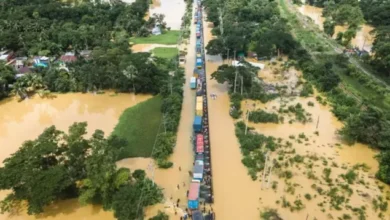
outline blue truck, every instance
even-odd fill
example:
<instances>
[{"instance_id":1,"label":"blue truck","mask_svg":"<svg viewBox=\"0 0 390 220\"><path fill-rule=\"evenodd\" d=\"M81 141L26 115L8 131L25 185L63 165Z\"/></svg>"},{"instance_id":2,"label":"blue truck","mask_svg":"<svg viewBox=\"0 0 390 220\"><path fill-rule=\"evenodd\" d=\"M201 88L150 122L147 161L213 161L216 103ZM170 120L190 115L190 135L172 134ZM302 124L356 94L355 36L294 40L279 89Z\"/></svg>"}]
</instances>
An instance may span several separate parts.
<instances>
[{"instance_id":1,"label":"blue truck","mask_svg":"<svg viewBox=\"0 0 390 220\"><path fill-rule=\"evenodd\" d=\"M203 65L202 66L203 63L201 58L197 58L196 61L196 66L198 69L202 69Z\"/></svg>"},{"instance_id":2,"label":"blue truck","mask_svg":"<svg viewBox=\"0 0 390 220\"><path fill-rule=\"evenodd\" d=\"M195 133L198 133L202 131L202 117L200 116L195 116L194 120L193 127Z\"/></svg>"}]
</instances>

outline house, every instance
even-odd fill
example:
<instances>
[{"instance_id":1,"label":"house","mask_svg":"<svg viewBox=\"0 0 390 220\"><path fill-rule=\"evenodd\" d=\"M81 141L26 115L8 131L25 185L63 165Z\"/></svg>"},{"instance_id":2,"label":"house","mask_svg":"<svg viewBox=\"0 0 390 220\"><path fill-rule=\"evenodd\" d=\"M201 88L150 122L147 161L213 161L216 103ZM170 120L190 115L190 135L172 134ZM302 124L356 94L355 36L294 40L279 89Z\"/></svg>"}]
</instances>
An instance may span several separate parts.
<instances>
[{"instance_id":1,"label":"house","mask_svg":"<svg viewBox=\"0 0 390 220\"><path fill-rule=\"evenodd\" d=\"M49 57L43 56L34 56L33 59L33 66L36 67L43 67L45 68L49 66Z\"/></svg>"},{"instance_id":2,"label":"house","mask_svg":"<svg viewBox=\"0 0 390 220\"><path fill-rule=\"evenodd\" d=\"M90 59L91 59L91 52L93 51L89 50L83 50L81 51L80 52L80 56L87 60Z\"/></svg>"},{"instance_id":3,"label":"house","mask_svg":"<svg viewBox=\"0 0 390 220\"><path fill-rule=\"evenodd\" d=\"M65 63L69 63L77 61L77 57L76 57L74 52L68 52L66 53L60 57L60 60Z\"/></svg>"},{"instance_id":4,"label":"house","mask_svg":"<svg viewBox=\"0 0 390 220\"><path fill-rule=\"evenodd\" d=\"M155 35L161 35L161 28L160 27L156 25L152 30L152 34Z\"/></svg>"},{"instance_id":5,"label":"house","mask_svg":"<svg viewBox=\"0 0 390 220\"><path fill-rule=\"evenodd\" d=\"M17 57L16 56L14 65L15 69L19 69L25 66L25 64L28 59L27 57Z\"/></svg>"},{"instance_id":6,"label":"house","mask_svg":"<svg viewBox=\"0 0 390 220\"><path fill-rule=\"evenodd\" d=\"M27 66L23 66L25 67L22 67L18 69L17 68L17 72L20 74L24 74L22 75L29 73L31 73L31 69Z\"/></svg>"},{"instance_id":7,"label":"house","mask_svg":"<svg viewBox=\"0 0 390 220\"><path fill-rule=\"evenodd\" d=\"M0 61L8 62L12 60L14 57L14 53L12 51L4 50L5 51L0 51Z\"/></svg>"},{"instance_id":8,"label":"house","mask_svg":"<svg viewBox=\"0 0 390 220\"><path fill-rule=\"evenodd\" d=\"M257 53L251 51L250 50L247 54L249 58L252 58L257 59Z\"/></svg>"}]
</instances>

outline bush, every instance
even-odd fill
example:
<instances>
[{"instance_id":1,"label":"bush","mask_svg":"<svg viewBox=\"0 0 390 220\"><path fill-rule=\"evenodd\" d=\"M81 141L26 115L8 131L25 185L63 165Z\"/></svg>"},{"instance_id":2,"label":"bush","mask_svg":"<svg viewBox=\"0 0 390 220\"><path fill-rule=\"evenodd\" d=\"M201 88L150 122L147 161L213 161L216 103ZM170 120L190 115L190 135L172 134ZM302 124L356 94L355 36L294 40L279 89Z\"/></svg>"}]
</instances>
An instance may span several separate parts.
<instances>
[{"instance_id":1,"label":"bush","mask_svg":"<svg viewBox=\"0 0 390 220\"><path fill-rule=\"evenodd\" d=\"M308 97L314 93L312 86L310 83L304 83L303 86L302 91L301 89L300 96L303 97Z\"/></svg>"},{"instance_id":2,"label":"bush","mask_svg":"<svg viewBox=\"0 0 390 220\"><path fill-rule=\"evenodd\" d=\"M278 123L279 121L278 115L274 113L269 113L262 110L259 110L251 112L250 113L248 120L255 123L267 123L269 122L274 123Z\"/></svg>"}]
</instances>

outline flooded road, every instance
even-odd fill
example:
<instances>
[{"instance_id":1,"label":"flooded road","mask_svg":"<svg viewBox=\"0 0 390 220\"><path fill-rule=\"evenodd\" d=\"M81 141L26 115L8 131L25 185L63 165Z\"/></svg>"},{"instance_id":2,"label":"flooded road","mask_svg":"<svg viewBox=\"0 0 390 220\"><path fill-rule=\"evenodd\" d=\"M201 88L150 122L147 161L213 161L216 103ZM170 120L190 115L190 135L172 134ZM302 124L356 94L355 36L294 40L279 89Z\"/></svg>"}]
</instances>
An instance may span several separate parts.
<instances>
[{"instance_id":1,"label":"flooded road","mask_svg":"<svg viewBox=\"0 0 390 220\"><path fill-rule=\"evenodd\" d=\"M369 25L363 24L362 26L361 24L361 29L357 32L356 36L351 42L352 45L359 48L360 49L364 48L366 51L371 51L372 45L374 40L374 36L369 33L373 30L373 27ZM305 4L299 7L298 8L299 12L306 16L310 17L313 21L314 23L318 25L321 30L323 30L323 23L325 19L326 18L322 17L322 13L323 9L321 8L308 5ZM347 28L342 26L336 26L335 29L335 33L332 38L336 38L337 34L337 33L346 31Z\"/></svg>"},{"instance_id":2,"label":"flooded road","mask_svg":"<svg viewBox=\"0 0 390 220\"><path fill-rule=\"evenodd\" d=\"M149 16L151 16L154 14L161 14L165 15L165 17L164 21L167 23L167 27L170 27L172 31L173 30L180 30L181 25L183 16L185 11L185 1L181 0L155 0L149 10Z\"/></svg>"},{"instance_id":3,"label":"flooded road","mask_svg":"<svg viewBox=\"0 0 390 220\"><path fill-rule=\"evenodd\" d=\"M36 138L47 127L54 125L60 130L67 131L68 127L75 122L87 121L88 125L87 130L89 136L97 129L103 130L107 136L110 134L117 123L120 115L126 109L152 97L148 95L119 94L109 92L99 95L78 93L60 94L55 98L51 99L42 99L37 96L19 103L16 98L11 98L0 102L0 141L1 151L0 158L1 162L8 157L18 149L24 141ZM78 201L74 199L59 202L54 205L47 207L44 214L36 217L32 216L28 216L24 209L20 213L9 214L11 213L0 214L0 220L11 219L19 220L36 219L93 219L114 219L112 212L104 212L100 206L92 206L90 205L82 207L78 204ZM0 191L0 199L2 199L9 193L5 191Z\"/></svg>"},{"instance_id":4,"label":"flooded road","mask_svg":"<svg viewBox=\"0 0 390 220\"><path fill-rule=\"evenodd\" d=\"M209 99L208 105L209 109L210 131L210 135L213 176L214 200L213 208L216 214L216 218L224 220L231 220L244 219L246 220L259 219L259 208L260 183L252 181L247 173L247 170L241 162L242 158L238 141L235 135L234 121L229 114L229 98L227 85L222 85L214 80L210 80L210 75L222 64L222 60L220 56L212 56L206 55L206 69L208 94L214 93L218 96L216 100ZM212 38L211 33L211 29L207 27L205 20L204 22L205 46Z\"/></svg>"},{"instance_id":5,"label":"flooded road","mask_svg":"<svg viewBox=\"0 0 390 220\"><path fill-rule=\"evenodd\" d=\"M186 192L191 181L191 177L188 171L192 171L194 156L192 146L190 139L192 135L192 125L195 113L195 91L191 90L189 84L190 79L193 75L193 71L195 66L195 26L191 24L191 34L187 48L188 52L186 57L185 74L186 83L184 84L183 93L184 97L182 105L181 117L177 135L176 145L173 153L169 160L174 163L173 167L169 169L158 169L151 158L130 158L122 160L117 163L118 167L126 167L132 170L139 169L144 169L149 177L153 179L163 190L165 201L161 204L149 207L146 210L146 218L156 215L158 211L163 211L170 216L170 219L175 220L179 220L183 212L187 206L187 197ZM175 207L175 205L178 199L180 199L179 208Z\"/></svg>"}]
</instances>

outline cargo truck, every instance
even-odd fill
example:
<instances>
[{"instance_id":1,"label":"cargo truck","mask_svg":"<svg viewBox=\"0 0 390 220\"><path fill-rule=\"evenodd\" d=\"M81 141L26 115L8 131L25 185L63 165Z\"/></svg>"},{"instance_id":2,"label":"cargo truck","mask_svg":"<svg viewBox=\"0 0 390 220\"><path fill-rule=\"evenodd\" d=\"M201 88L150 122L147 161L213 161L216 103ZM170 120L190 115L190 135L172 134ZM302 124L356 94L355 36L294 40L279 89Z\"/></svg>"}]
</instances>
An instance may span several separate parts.
<instances>
[{"instance_id":1,"label":"cargo truck","mask_svg":"<svg viewBox=\"0 0 390 220\"><path fill-rule=\"evenodd\" d=\"M195 164L193 168L193 179L197 180L202 181L203 177L204 167L204 162L199 160L197 160L196 159Z\"/></svg>"},{"instance_id":2,"label":"cargo truck","mask_svg":"<svg viewBox=\"0 0 390 220\"><path fill-rule=\"evenodd\" d=\"M200 185L200 181L196 180L193 180L190 185L189 189L188 200L188 208L192 210L200 208L199 207L199 199Z\"/></svg>"},{"instance_id":3,"label":"cargo truck","mask_svg":"<svg viewBox=\"0 0 390 220\"><path fill-rule=\"evenodd\" d=\"M192 89L196 89L197 83L197 81L196 77L191 77L190 82L190 88Z\"/></svg>"},{"instance_id":4,"label":"cargo truck","mask_svg":"<svg viewBox=\"0 0 390 220\"><path fill-rule=\"evenodd\" d=\"M202 117L200 116L195 116L194 120L193 127L195 133L198 133L202 131Z\"/></svg>"}]
</instances>

